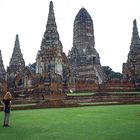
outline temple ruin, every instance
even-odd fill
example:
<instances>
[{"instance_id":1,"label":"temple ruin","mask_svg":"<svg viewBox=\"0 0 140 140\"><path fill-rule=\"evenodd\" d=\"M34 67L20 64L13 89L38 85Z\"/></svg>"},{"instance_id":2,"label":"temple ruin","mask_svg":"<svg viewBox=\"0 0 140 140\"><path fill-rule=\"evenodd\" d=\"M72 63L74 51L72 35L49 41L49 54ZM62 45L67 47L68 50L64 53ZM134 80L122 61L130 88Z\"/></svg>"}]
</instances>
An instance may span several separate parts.
<instances>
[{"instance_id":1,"label":"temple ruin","mask_svg":"<svg viewBox=\"0 0 140 140\"><path fill-rule=\"evenodd\" d=\"M123 63L123 80L129 82L136 84L134 85L138 87L140 84L140 39L138 31L136 19L135 21L134 19L133 24L133 29L131 41L130 50L128 54L128 56L127 63Z\"/></svg>"},{"instance_id":2,"label":"temple ruin","mask_svg":"<svg viewBox=\"0 0 140 140\"><path fill-rule=\"evenodd\" d=\"M81 92L96 92L100 93L101 89L104 89L104 91L130 91L134 90L138 88L140 84L140 40L138 32L136 20L133 21L133 30L131 42L130 49L128 56L127 62L123 64L123 81L116 82L110 81L106 81L106 77L102 69L100 61L100 57L95 47L95 43L93 22L91 17L85 8L81 8L75 18L73 28L73 45L67 56L63 51L63 46L60 40L58 31L57 30L57 25L55 19L55 15L54 11L53 2L51 1L49 6L49 10L47 22L46 27L39 50L38 51L34 65L34 67L30 66L25 66L25 62L20 47L19 35L16 35L15 42L12 55L9 64L6 71L3 64L2 55L0 50L0 91L6 91L1 88L9 89L18 99L18 94L22 97L30 97L30 101L33 99L44 99L48 100L57 99L64 99L66 94L65 93L70 91Z\"/></svg>"},{"instance_id":3,"label":"temple ruin","mask_svg":"<svg viewBox=\"0 0 140 140\"><path fill-rule=\"evenodd\" d=\"M53 4L54 3L50 2L49 10L48 19L46 27L46 30L43 37L40 49L37 54L36 61L36 73L42 74L41 75L42 79L46 86L46 88L51 94L54 93L63 93L67 86L69 77L69 66L66 55L65 54L63 51L63 47L61 42L59 38L59 35L57 30L57 26L55 21L55 17L53 8Z\"/></svg>"},{"instance_id":4,"label":"temple ruin","mask_svg":"<svg viewBox=\"0 0 140 140\"><path fill-rule=\"evenodd\" d=\"M93 88L93 87L99 84L102 84L105 80L105 76L101 67L99 54L97 52L95 48L95 42L94 33L93 22L91 17L85 8L81 8L77 15L76 16L74 21L73 34L73 46L69 52L68 56L70 64L71 64L72 77L71 81L74 86L76 89L74 90L79 90L76 88L85 88L89 87L90 88L86 90L89 90ZM96 86L95 89L97 88Z\"/></svg>"},{"instance_id":5,"label":"temple ruin","mask_svg":"<svg viewBox=\"0 0 140 140\"><path fill-rule=\"evenodd\" d=\"M25 62L23 58L23 54L21 52L19 40L19 36L17 35L16 34L15 45L14 43L13 53L9 63L9 67L7 67L7 80L9 88L14 88L15 86L15 79L17 75L23 73L25 68ZM21 78L18 82L19 87L21 84L22 86L23 81Z\"/></svg>"},{"instance_id":6,"label":"temple ruin","mask_svg":"<svg viewBox=\"0 0 140 140\"><path fill-rule=\"evenodd\" d=\"M6 81L6 73L3 63L1 51L0 49L0 82Z\"/></svg>"}]
</instances>

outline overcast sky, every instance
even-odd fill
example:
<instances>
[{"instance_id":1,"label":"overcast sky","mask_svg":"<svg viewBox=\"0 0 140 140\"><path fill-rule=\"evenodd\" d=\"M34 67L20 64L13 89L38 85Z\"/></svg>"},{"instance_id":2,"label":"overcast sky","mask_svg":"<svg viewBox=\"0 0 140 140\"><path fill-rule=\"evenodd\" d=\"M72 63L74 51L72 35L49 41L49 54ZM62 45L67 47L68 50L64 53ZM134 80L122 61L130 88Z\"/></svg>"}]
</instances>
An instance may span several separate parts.
<instances>
[{"instance_id":1,"label":"overcast sky","mask_svg":"<svg viewBox=\"0 0 140 140\"><path fill-rule=\"evenodd\" d=\"M67 54L69 49L71 49L73 40L73 25L75 17L79 10L83 7L87 9L92 18L94 26L95 40L95 47L100 56L101 65L104 66L108 65L115 71L122 72L122 63L127 61L127 57L131 41L133 21L136 18L139 31L140 31L140 0L52 0L54 5L54 9L56 21L61 42L62 42L64 52ZM9 65L9 62L12 55L15 39L16 34L19 34L20 47L25 61L26 65L35 62L37 52L40 48L42 38L45 31L48 16L49 4L50 0L0 0L0 49L2 52L2 56L5 68Z\"/></svg>"}]
</instances>

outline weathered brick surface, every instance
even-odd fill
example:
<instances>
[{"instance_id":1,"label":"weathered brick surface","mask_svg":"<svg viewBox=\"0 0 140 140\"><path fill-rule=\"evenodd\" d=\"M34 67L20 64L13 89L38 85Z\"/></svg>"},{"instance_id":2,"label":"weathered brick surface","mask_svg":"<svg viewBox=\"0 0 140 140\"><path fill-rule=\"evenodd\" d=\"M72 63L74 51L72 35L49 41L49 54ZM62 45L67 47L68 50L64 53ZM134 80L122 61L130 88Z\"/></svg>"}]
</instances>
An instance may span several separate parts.
<instances>
[{"instance_id":1,"label":"weathered brick surface","mask_svg":"<svg viewBox=\"0 0 140 140\"><path fill-rule=\"evenodd\" d=\"M128 58L126 63L123 63L123 80L129 82L131 82L135 84L136 88L140 89L140 39L137 26L136 20L134 20L133 23L133 31L131 41L130 50L128 54Z\"/></svg>"},{"instance_id":2,"label":"weathered brick surface","mask_svg":"<svg viewBox=\"0 0 140 140\"><path fill-rule=\"evenodd\" d=\"M86 91L87 89L85 85L90 86L91 81L92 83L101 84L105 79L105 77L101 67L99 54L97 52L95 48L94 30L93 26L93 22L91 17L85 8L81 8L77 15L76 16L74 21L73 36L73 46L69 52L69 56L68 56L71 66L72 75L71 84L75 85L73 86L78 86L78 89L74 89L79 91L81 90ZM85 84L81 83L82 80L83 82L84 80Z\"/></svg>"}]
</instances>

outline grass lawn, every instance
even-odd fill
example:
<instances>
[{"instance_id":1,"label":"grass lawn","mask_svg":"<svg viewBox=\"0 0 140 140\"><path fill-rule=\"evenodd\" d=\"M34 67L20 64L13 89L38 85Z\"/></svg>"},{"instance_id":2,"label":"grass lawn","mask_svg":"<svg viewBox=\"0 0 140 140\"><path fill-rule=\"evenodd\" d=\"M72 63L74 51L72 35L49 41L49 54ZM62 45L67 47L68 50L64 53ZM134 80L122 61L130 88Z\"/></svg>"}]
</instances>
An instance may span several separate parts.
<instances>
[{"instance_id":1,"label":"grass lawn","mask_svg":"<svg viewBox=\"0 0 140 140\"><path fill-rule=\"evenodd\" d=\"M88 93L84 92L86 93L67 93L67 96L88 96L95 95L94 91L93 93L87 92ZM123 94L121 95L126 94L136 94L140 95L140 91L134 91L130 92L107 92L105 93L114 94ZM99 92L98 94L100 94Z\"/></svg>"},{"instance_id":2,"label":"grass lawn","mask_svg":"<svg viewBox=\"0 0 140 140\"><path fill-rule=\"evenodd\" d=\"M10 121L11 127L3 128L1 124L0 129L0 139L5 140L140 140L140 105L113 105L111 106L101 106L83 107L71 108L49 109L26 110L24 111L12 111ZM2 123L3 113L4 112L0 112L0 120Z\"/></svg>"},{"instance_id":3,"label":"grass lawn","mask_svg":"<svg viewBox=\"0 0 140 140\"><path fill-rule=\"evenodd\" d=\"M138 91L132 91L130 92L108 92L106 93L115 94L140 94L140 92Z\"/></svg>"},{"instance_id":4,"label":"grass lawn","mask_svg":"<svg viewBox=\"0 0 140 140\"><path fill-rule=\"evenodd\" d=\"M94 93L67 93L67 96L90 96L96 94Z\"/></svg>"}]
</instances>

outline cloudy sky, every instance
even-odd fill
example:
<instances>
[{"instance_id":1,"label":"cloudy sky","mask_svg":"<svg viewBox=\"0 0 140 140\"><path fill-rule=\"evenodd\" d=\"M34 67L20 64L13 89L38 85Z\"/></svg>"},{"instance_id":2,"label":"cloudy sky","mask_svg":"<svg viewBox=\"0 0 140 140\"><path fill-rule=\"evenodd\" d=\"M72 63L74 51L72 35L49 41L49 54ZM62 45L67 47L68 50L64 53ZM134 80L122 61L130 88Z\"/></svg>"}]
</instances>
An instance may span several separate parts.
<instances>
[{"instance_id":1,"label":"cloudy sky","mask_svg":"<svg viewBox=\"0 0 140 140\"><path fill-rule=\"evenodd\" d=\"M136 18L139 31L140 31L140 0L52 0L54 5L54 9L57 26L61 41L63 45L63 49L66 54L70 50L72 46L73 32L73 25L75 17L79 10L83 7L87 9L93 20L95 36L95 47L99 54L101 63L104 66L108 65L115 71L122 72L122 63L127 61L127 54L128 54L131 41L133 21ZM37 52L40 48L42 38L45 31L45 27L47 22L49 6L49 0L0 0L0 49L2 52L2 56L5 68L9 65L9 63L13 50L15 39L16 34L19 34L20 46L26 65L35 62Z\"/></svg>"}]
</instances>

